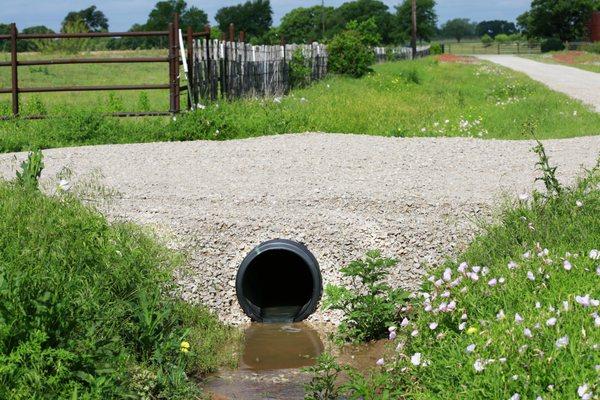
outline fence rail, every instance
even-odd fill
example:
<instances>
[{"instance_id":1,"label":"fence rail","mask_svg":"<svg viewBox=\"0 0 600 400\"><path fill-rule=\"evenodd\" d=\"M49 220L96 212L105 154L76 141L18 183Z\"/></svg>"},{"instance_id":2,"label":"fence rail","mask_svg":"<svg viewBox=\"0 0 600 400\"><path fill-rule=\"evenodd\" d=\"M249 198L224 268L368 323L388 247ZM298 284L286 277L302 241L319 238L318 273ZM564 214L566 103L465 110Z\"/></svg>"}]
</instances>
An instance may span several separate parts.
<instances>
[{"instance_id":1,"label":"fence rail","mask_svg":"<svg viewBox=\"0 0 600 400\"><path fill-rule=\"evenodd\" d=\"M98 91L151 90L169 89L170 106L168 111L133 112L123 112L111 114L117 116L132 116L165 115L177 113L181 110L180 99L181 90L187 90L187 86L181 87L180 82L181 51L182 45L179 32L179 16L175 14L173 20L169 25L167 31L129 32L98 32L64 33L24 34L18 32L16 24L10 24L10 34L0 35L0 40L8 40L10 44L10 62L0 62L0 67L11 67L11 88L0 88L0 94L10 93L12 101L12 117L20 116L19 93L26 93ZM19 67L24 66L77 64L106 64L120 63L168 63L167 83L161 84L78 86L30 87L19 87ZM168 57L133 57L105 58L32 60L20 61L18 55L17 44L19 40L41 39L56 40L79 38L122 37L158 37L168 37ZM207 26L204 32L193 32L188 28L188 35L190 39L210 36L210 30ZM27 116L27 118L40 118L43 116ZM10 116L0 116L0 119L8 119Z\"/></svg>"},{"instance_id":2,"label":"fence rail","mask_svg":"<svg viewBox=\"0 0 600 400\"><path fill-rule=\"evenodd\" d=\"M487 45L480 42L468 42L454 43L446 42L444 45L444 52L451 54L529 54L536 54L541 52L541 47L539 43L522 43L518 42L514 43L494 43Z\"/></svg>"}]
</instances>

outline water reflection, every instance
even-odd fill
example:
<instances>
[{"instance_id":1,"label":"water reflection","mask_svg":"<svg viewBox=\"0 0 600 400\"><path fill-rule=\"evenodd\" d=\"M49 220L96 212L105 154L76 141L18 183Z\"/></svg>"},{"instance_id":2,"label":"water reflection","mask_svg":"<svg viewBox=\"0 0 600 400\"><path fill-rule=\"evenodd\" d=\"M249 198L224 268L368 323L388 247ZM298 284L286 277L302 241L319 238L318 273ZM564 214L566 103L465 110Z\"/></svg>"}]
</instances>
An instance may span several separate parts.
<instances>
[{"instance_id":1,"label":"water reflection","mask_svg":"<svg viewBox=\"0 0 600 400\"><path fill-rule=\"evenodd\" d=\"M313 365L316 357L323 352L324 347L317 331L302 323L294 323L292 324L253 324L246 329L244 350L240 364L240 369L255 371L262 371L300 368Z\"/></svg>"}]
</instances>

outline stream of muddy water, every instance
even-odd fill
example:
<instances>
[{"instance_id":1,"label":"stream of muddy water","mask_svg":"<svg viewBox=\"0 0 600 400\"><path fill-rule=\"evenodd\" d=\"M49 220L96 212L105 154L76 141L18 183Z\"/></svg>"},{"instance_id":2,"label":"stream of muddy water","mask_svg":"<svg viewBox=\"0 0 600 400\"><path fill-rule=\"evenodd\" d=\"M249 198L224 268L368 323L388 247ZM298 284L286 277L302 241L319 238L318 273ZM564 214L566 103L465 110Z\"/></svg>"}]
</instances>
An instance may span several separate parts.
<instances>
[{"instance_id":1,"label":"stream of muddy water","mask_svg":"<svg viewBox=\"0 0 600 400\"><path fill-rule=\"evenodd\" d=\"M274 323L272 324L251 324L245 331L245 341L243 351L236 370L225 369L206 378L203 384L205 391L212 394L213 400L295 400L304 398L304 384L310 380L310 376L301 369L313 365L317 356L332 346L327 343L327 335L324 329L303 323ZM341 363L351 365L361 370L365 370L374 366L376 361L384 351L384 342L380 341L357 346L348 346L334 350Z\"/></svg>"}]
</instances>

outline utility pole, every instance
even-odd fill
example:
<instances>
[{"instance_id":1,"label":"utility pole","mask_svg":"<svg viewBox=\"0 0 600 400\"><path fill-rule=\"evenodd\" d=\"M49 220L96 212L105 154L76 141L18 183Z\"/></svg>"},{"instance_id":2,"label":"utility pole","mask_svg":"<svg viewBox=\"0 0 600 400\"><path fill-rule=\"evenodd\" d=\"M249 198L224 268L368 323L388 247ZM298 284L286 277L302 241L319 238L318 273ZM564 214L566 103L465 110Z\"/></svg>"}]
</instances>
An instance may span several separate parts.
<instances>
[{"instance_id":1,"label":"utility pole","mask_svg":"<svg viewBox=\"0 0 600 400\"><path fill-rule=\"evenodd\" d=\"M415 59L417 54L417 13L416 0L412 0L412 32L411 39L412 55L412 59Z\"/></svg>"},{"instance_id":2,"label":"utility pole","mask_svg":"<svg viewBox=\"0 0 600 400\"><path fill-rule=\"evenodd\" d=\"M322 31L322 35L321 42L324 42L325 28L325 17L324 0L322 0L321 3L322 10L321 11L321 19Z\"/></svg>"}]
</instances>

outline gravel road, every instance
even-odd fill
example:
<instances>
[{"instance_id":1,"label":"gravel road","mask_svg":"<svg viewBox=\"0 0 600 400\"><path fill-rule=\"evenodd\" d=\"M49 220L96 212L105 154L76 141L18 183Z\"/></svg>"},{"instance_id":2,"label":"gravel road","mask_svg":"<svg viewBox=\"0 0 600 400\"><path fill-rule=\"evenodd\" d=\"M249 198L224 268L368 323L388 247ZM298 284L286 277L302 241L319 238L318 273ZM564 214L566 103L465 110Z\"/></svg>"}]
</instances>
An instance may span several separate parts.
<instances>
[{"instance_id":1,"label":"gravel road","mask_svg":"<svg viewBox=\"0 0 600 400\"><path fill-rule=\"evenodd\" d=\"M508 55L479 55L478 58L494 62L498 64L526 74L531 78L540 82L552 89L566 94L587 104L592 106L596 111L600 112L600 74L571 67L539 62L524 58Z\"/></svg>"},{"instance_id":2,"label":"gravel road","mask_svg":"<svg viewBox=\"0 0 600 400\"><path fill-rule=\"evenodd\" d=\"M401 260L392 276L393 283L414 290L424 272L424 264L437 262L461 249L475 232L475 220L489 218L504 194L510 196L533 190L535 156L530 141L481 140L465 138L396 138L313 133L275 136L222 142L209 141L96 146L48 150L44 152L46 168L42 176L45 187L56 186L58 172L66 166L73 171L72 184L76 187L93 175L99 183L119 193L101 208L111 219L125 219L155 227L175 247L189 252L189 268L181 272L179 278L186 300L204 302L226 321L236 323L246 321L236 302L233 285L237 268L244 256L258 243L273 238L288 238L304 242L320 262L325 282L339 282L338 268L373 247ZM581 166L592 166L600 150L600 136L545 141L552 164L558 165L559 179L569 183L582 172ZM0 155L0 176L11 177L25 153ZM336 314L318 312L310 318L316 321L336 320Z\"/></svg>"}]
</instances>

